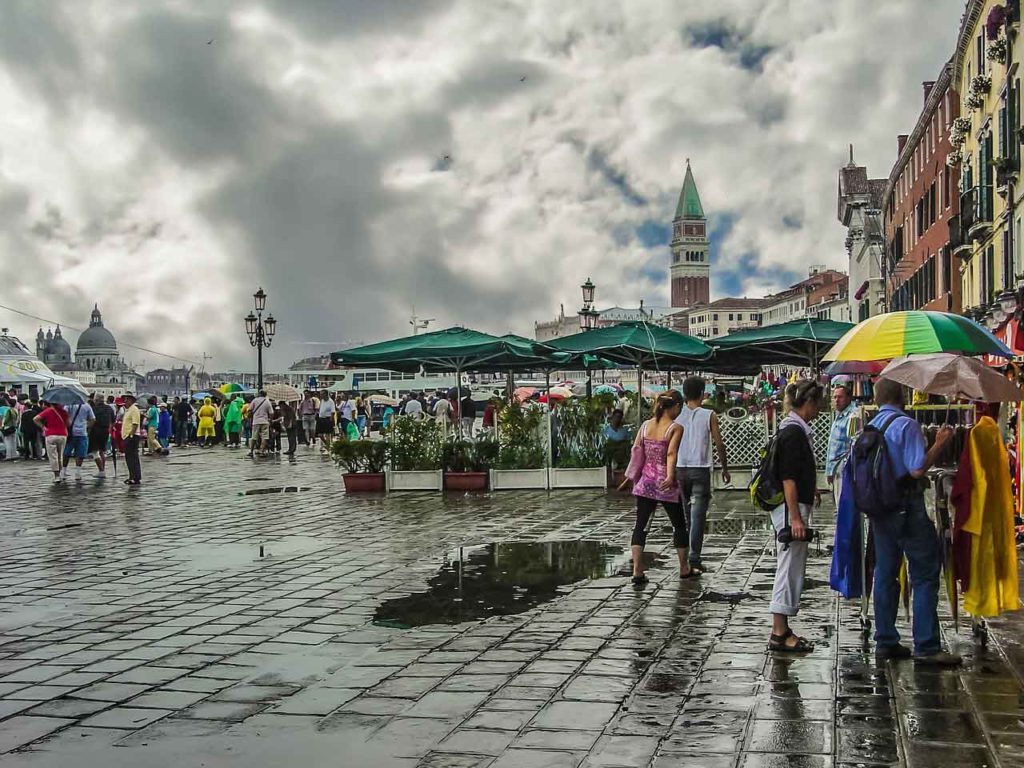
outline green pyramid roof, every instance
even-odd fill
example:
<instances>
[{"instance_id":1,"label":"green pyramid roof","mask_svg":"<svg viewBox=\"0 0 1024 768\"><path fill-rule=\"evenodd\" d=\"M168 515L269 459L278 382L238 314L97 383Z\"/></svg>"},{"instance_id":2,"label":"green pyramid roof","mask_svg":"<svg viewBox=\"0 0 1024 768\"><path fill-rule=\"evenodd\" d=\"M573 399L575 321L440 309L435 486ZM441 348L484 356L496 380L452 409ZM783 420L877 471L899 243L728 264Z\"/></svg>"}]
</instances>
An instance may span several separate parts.
<instances>
[{"instance_id":1,"label":"green pyramid roof","mask_svg":"<svg viewBox=\"0 0 1024 768\"><path fill-rule=\"evenodd\" d=\"M703 219L705 216L697 189L688 159L684 182L676 209L675 218Z\"/></svg>"}]
</instances>

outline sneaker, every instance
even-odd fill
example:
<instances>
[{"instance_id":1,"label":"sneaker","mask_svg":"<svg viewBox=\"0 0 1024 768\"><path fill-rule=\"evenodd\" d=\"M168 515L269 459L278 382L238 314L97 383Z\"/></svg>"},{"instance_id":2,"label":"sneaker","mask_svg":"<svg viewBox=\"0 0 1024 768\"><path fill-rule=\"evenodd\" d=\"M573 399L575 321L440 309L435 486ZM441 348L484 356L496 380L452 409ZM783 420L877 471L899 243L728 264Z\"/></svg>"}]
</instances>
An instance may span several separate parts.
<instances>
[{"instance_id":1,"label":"sneaker","mask_svg":"<svg viewBox=\"0 0 1024 768\"><path fill-rule=\"evenodd\" d=\"M906 659L912 657L912 651L907 647L900 644L889 646L884 646L876 648L875 653L876 660L881 661L892 659Z\"/></svg>"},{"instance_id":2,"label":"sneaker","mask_svg":"<svg viewBox=\"0 0 1024 768\"><path fill-rule=\"evenodd\" d=\"M53 481L54 484L58 484L62 482L64 480L59 476L54 476Z\"/></svg>"},{"instance_id":3,"label":"sneaker","mask_svg":"<svg viewBox=\"0 0 1024 768\"><path fill-rule=\"evenodd\" d=\"M958 655L944 651L940 651L932 654L915 656L914 660L916 664L944 667L956 667L962 665L962 658Z\"/></svg>"},{"instance_id":4,"label":"sneaker","mask_svg":"<svg viewBox=\"0 0 1024 768\"><path fill-rule=\"evenodd\" d=\"M75 474L74 479L76 483L81 483L82 481L82 474L80 470L75 472Z\"/></svg>"},{"instance_id":5,"label":"sneaker","mask_svg":"<svg viewBox=\"0 0 1024 768\"><path fill-rule=\"evenodd\" d=\"M106 475L105 471L101 471L94 474L93 477L100 480L106 479Z\"/></svg>"}]
</instances>

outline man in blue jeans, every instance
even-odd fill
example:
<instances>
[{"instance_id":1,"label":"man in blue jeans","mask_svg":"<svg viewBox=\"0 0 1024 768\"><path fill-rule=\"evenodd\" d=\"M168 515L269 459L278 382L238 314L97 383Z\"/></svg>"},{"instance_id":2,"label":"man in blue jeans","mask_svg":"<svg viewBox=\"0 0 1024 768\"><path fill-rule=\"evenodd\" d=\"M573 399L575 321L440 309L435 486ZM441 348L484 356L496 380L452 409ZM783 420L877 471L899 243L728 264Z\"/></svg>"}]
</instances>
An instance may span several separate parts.
<instances>
[{"instance_id":1,"label":"man in blue jeans","mask_svg":"<svg viewBox=\"0 0 1024 768\"><path fill-rule=\"evenodd\" d=\"M681 492L684 513L689 524L690 538L689 564L694 573L700 575L704 570L701 558L707 513L712 489L712 460L711 447L713 441L721 463L723 483L729 484L731 480L725 445L720 432L717 414L701 405L705 392L705 379L698 377L690 377L684 381L682 389L686 403L676 421L684 428L677 455L677 478Z\"/></svg>"},{"instance_id":2,"label":"man in blue jeans","mask_svg":"<svg viewBox=\"0 0 1024 768\"><path fill-rule=\"evenodd\" d=\"M891 380L881 378L875 386L875 400L881 409L871 424L879 429L886 428L884 434L894 475L903 480L905 497L902 512L872 517L876 561L874 583L876 657L882 660L914 657L915 662L940 666L958 666L962 661L960 657L942 650L937 611L940 579L939 568L940 543L934 526L926 511L922 480L952 435L949 426L940 430L931 449L927 451L925 437L919 424L903 412L903 385ZM895 626L899 607L899 572L904 554L908 561L913 607L913 651L900 643L900 636Z\"/></svg>"}]
</instances>

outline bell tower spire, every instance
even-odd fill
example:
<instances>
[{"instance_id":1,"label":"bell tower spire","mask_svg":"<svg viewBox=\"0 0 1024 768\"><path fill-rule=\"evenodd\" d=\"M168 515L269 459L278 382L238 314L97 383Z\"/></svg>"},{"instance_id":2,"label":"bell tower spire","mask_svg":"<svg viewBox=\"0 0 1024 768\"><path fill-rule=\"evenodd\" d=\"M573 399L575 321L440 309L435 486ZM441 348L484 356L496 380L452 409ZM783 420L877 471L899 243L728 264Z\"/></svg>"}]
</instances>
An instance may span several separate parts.
<instances>
[{"instance_id":1,"label":"bell tower spire","mask_svg":"<svg viewBox=\"0 0 1024 768\"><path fill-rule=\"evenodd\" d=\"M671 302L673 307L685 308L710 301L710 262L709 258L710 242L707 237L707 221L690 164L687 157L685 175L672 224L671 255Z\"/></svg>"}]
</instances>

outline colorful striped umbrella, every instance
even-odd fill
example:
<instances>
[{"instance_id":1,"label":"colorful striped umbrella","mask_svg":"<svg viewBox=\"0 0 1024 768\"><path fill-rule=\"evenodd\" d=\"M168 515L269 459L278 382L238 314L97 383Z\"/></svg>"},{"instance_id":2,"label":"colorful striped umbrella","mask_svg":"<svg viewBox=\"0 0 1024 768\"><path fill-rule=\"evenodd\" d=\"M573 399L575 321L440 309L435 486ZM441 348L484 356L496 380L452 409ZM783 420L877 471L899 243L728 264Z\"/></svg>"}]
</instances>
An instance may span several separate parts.
<instances>
[{"instance_id":1,"label":"colorful striped umbrella","mask_svg":"<svg viewBox=\"0 0 1024 768\"><path fill-rule=\"evenodd\" d=\"M907 355L948 352L974 356L987 354L1010 358L1013 353L989 331L966 317L947 313L924 311L906 311L882 314L863 321L845 334L824 356L824 362L887 360Z\"/></svg>"},{"instance_id":2,"label":"colorful striped umbrella","mask_svg":"<svg viewBox=\"0 0 1024 768\"><path fill-rule=\"evenodd\" d=\"M224 394L230 394L244 391L246 389L241 384L235 383L226 383L218 387L218 391Z\"/></svg>"}]
</instances>

